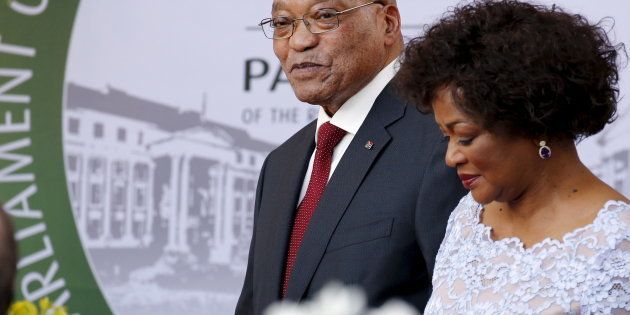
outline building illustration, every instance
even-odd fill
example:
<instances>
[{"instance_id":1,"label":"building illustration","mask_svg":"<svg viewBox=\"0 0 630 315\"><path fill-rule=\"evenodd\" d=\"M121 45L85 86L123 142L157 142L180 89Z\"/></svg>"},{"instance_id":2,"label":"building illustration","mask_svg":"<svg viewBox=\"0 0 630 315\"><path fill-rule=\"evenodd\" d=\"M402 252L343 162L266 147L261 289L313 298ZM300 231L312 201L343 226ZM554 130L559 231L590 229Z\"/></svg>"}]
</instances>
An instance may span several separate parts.
<instances>
[{"instance_id":1,"label":"building illustration","mask_svg":"<svg viewBox=\"0 0 630 315\"><path fill-rule=\"evenodd\" d=\"M218 273L230 272L237 276L244 274L253 224L253 214L256 183L263 161L275 145L251 138L246 131L207 120L202 112L180 111L176 108L130 95L120 90L110 88L104 92L69 83L67 87L64 115L64 149L68 189L77 228L95 273L107 292L109 286L139 279L154 281L161 275L155 266L165 261L186 266L177 268L177 278L201 278L212 279Z\"/></svg>"},{"instance_id":2,"label":"building illustration","mask_svg":"<svg viewBox=\"0 0 630 315\"><path fill-rule=\"evenodd\" d=\"M599 148L599 162L593 165L588 165L591 170L600 178L609 185L626 196L630 198L630 142L626 136L630 130L628 122L628 118L626 115L625 121L617 122L611 130L605 131L600 134L596 135Z\"/></svg>"}]
</instances>

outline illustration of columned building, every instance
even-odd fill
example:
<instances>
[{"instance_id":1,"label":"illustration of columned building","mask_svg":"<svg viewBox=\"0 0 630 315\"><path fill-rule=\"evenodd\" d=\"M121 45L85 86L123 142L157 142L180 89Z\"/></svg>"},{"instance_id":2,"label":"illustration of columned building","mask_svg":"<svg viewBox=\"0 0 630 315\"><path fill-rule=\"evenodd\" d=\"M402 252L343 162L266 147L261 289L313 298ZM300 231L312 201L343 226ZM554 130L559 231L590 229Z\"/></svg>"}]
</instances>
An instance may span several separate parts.
<instances>
[{"instance_id":1,"label":"illustration of columned building","mask_svg":"<svg viewBox=\"0 0 630 315\"><path fill-rule=\"evenodd\" d=\"M230 143L225 139L217 137L201 126L183 131L151 145L149 150L155 159L166 157L169 162L170 181L164 185L165 191L160 207L164 216L174 223L169 225L168 238L165 250L185 252L191 251L190 246L199 245L200 240L207 241L210 249L209 257L212 262L226 264L237 261L245 263L251 231L253 227L253 214L255 186L259 170L254 170L251 166L259 166L265 156L249 149L233 150ZM249 161L243 161L243 156L249 156ZM172 151L175 146L178 150Z\"/></svg>"},{"instance_id":2,"label":"illustration of columned building","mask_svg":"<svg viewBox=\"0 0 630 315\"><path fill-rule=\"evenodd\" d=\"M177 252L193 255L202 261L239 268L244 268L253 224L253 212L256 180L264 159L274 146L251 138L246 131L206 120L200 112L183 111L155 102L142 99L111 88L103 92L70 83L67 89L67 100L64 116L64 144L68 185L78 231L87 250L113 250L159 248L164 252Z\"/></svg>"},{"instance_id":3,"label":"illustration of columned building","mask_svg":"<svg viewBox=\"0 0 630 315\"><path fill-rule=\"evenodd\" d=\"M627 139L624 132L623 134L615 137L606 137L606 140L602 141L603 146L600 161L597 165L589 166L595 174L615 189L625 195L630 197L630 143Z\"/></svg>"}]
</instances>

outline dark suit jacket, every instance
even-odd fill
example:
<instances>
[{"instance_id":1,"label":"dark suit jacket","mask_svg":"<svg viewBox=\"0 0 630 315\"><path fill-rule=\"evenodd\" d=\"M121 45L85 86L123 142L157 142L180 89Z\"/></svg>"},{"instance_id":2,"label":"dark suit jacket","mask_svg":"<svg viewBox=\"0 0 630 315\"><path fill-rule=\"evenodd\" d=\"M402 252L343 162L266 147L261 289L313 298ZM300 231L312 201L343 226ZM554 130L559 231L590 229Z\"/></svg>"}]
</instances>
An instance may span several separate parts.
<instances>
[{"instance_id":1,"label":"dark suit jacket","mask_svg":"<svg viewBox=\"0 0 630 315\"><path fill-rule=\"evenodd\" d=\"M431 280L435 257L444 235L447 220L451 211L465 192L454 170L446 167L444 161L446 145L432 116L421 114L415 107L409 106L397 98L389 84L380 95L340 161L327 186L303 239L289 283L287 299L299 301L311 297L328 282L335 280L364 287L370 306L376 306L392 298L402 298L422 311L431 292ZM244 286L236 308L236 315L261 314L268 305L280 299L281 284L290 233L299 195L313 148L316 124L315 120L269 154L263 166L257 188L254 217L254 228ZM364 146L369 140L375 143L370 150Z\"/></svg>"}]
</instances>

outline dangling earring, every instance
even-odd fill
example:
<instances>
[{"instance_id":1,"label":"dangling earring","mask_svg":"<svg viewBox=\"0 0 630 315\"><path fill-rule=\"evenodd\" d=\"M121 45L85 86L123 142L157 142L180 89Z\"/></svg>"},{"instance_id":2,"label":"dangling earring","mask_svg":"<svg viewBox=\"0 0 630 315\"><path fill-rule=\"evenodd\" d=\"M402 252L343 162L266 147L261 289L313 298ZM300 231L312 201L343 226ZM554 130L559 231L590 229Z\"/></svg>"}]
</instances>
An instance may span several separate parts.
<instances>
[{"instance_id":1,"label":"dangling earring","mask_svg":"<svg viewBox=\"0 0 630 315\"><path fill-rule=\"evenodd\" d=\"M539 150L538 152L541 159L545 160L550 158L551 156L551 149L550 147L546 145L546 140L545 142L544 140L539 142Z\"/></svg>"}]
</instances>

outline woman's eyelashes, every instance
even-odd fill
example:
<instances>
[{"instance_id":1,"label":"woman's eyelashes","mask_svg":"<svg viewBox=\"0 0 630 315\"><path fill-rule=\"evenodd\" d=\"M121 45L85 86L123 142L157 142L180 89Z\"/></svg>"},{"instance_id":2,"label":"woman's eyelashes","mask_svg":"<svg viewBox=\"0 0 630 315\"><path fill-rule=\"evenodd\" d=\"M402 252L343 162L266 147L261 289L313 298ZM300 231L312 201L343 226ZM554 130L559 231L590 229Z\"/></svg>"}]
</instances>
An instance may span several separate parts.
<instances>
[{"instance_id":1,"label":"woman's eyelashes","mask_svg":"<svg viewBox=\"0 0 630 315\"><path fill-rule=\"evenodd\" d=\"M457 137L457 144L466 146L471 144L475 137ZM443 136L442 141L447 143L450 142L451 137L449 135L445 134L443 134Z\"/></svg>"},{"instance_id":2,"label":"woman's eyelashes","mask_svg":"<svg viewBox=\"0 0 630 315\"><path fill-rule=\"evenodd\" d=\"M474 139L474 137L461 137L463 138L458 138L457 143L458 141L458 144L466 146L471 144Z\"/></svg>"}]
</instances>

